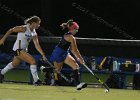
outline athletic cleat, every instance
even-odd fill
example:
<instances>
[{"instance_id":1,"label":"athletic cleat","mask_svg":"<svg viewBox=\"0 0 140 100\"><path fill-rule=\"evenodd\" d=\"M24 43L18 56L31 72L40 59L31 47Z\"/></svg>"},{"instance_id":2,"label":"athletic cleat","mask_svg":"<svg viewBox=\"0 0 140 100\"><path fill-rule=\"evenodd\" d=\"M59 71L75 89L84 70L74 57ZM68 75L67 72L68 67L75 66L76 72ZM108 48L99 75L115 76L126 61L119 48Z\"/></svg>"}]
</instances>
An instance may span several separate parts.
<instances>
[{"instance_id":1,"label":"athletic cleat","mask_svg":"<svg viewBox=\"0 0 140 100\"><path fill-rule=\"evenodd\" d=\"M4 79L4 75L1 74L1 69L0 72L0 83L2 83Z\"/></svg>"},{"instance_id":2,"label":"athletic cleat","mask_svg":"<svg viewBox=\"0 0 140 100\"><path fill-rule=\"evenodd\" d=\"M87 84L85 83L79 83L81 84L77 85L77 90L81 90L83 88L87 87Z\"/></svg>"},{"instance_id":3,"label":"athletic cleat","mask_svg":"<svg viewBox=\"0 0 140 100\"><path fill-rule=\"evenodd\" d=\"M33 84L36 86L39 86L43 83L39 80Z\"/></svg>"}]
</instances>

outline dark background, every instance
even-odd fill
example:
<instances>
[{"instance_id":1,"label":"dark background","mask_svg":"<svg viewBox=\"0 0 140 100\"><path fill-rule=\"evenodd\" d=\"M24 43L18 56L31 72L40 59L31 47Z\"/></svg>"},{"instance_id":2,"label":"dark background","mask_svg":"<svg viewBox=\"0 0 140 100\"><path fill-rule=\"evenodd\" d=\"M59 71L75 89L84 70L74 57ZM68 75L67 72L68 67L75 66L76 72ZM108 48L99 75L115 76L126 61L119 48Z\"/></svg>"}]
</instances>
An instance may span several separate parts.
<instances>
[{"instance_id":1,"label":"dark background","mask_svg":"<svg viewBox=\"0 0 140 100\"><path fill-rule=\"evenodd\" d=\"M56 36L60 36L65 32L61 30L60 24L67 21L69 19L73 19L80 25L80 29L77 35L75 35L79 37L90 38L110 38L117 39L115 38L126 39L134 39L133 36L136 39L140 39L139 35L140 31L139 29L140 15L140 1L136 0L38 0L0 0L0 34L4 34L8 29L17 25L19 25L23 24L23 22L24 18L31 17L29 16L36 15L42 18L41 28L37 31L40 36L48 36L52 35ZM77 9L71 4L75 3L85 8L92 13L97 16L104 21L105 21L109 23L114 26L113 27L109 27L102 22L83 12ZM116 26L121 30L121 32L112 28ZM126 36L129 34L131 36Z\"/></svg>"},{"instance_id":2,"label":"dark background","mask_svg":"<svg viewBox=\"0 0 140 100\"><path fill-rule=\"evenodd\" d=\"M73 19L79 24L80 28L79 32L75 35L78 37L87 38L93 38L126 39L140 39L139 35L140 31L139 28L140 16L139 11L140 13L140 1L136 0L80 0L38 0L40 1L34 0L0 0L0 34L5 34L5 33L8 29L18 25L22 25L25 19L31 16L35 15L39 16L42 20L41 26L39 30L37 30L39 36L62 36L65 32L66 30L62 31L60 25L61 23L66 22L70 19ZM125 46L124 45L123 43L120 45L115 44L111 45L111 41L108 41L110 45L107 45L93 41L95 45L85 44L79 44L78 42L78 47L82 55L106 56L127 57L139 58L140 56L140 46L133 43L129 45ZM55 46L55 44L51 43L42 43L43 41L41 38L40 41L41 46L45 52L45 54L51 54L52 51ZM0 47L1 52L9 52L11 49L15 40L10 39L11 41L5 43L5 45ZM33 44L31 44L30 48L30 53L38 53L35 49Z\"/></svg>"}]
</instances>

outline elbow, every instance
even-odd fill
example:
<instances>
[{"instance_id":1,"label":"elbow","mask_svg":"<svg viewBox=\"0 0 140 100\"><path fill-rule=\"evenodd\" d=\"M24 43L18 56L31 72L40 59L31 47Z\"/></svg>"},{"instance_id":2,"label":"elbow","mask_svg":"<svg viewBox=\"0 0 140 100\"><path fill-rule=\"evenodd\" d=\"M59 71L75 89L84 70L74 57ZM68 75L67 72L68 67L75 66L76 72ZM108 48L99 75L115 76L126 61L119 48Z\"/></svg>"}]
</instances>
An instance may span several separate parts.
<instances>
[{"instance_id":1,"label":"elbow","mask_svg":"<svg viewBox=\"0 0 140 100\"><path fill-rule=\"evenodd\" d=\"M10 29L6 32L10 34L14 32L13 29Z\"/></svg>"},{"instance_id":2,"label":"elbow","mask_svg":"<svg viewBox=\"0 0 140 100\"><path fill-rule=\"evenodd\" d=\"M71 50L72 54L74 54L75 56L76 52L75 50Z\"/></svg>"},{"instance_id":3,"label":"elbow","mask_svg":"<svg viewBox=\"0 0 140 100\"><path fill-rule=\"evenodd\" d=\"M35 48L39 51L41 47L39 46L41 45L35 45Z\"/></svg>"},{"instance_id":4,"label":"elbow","mask_svg":"<svg viewBox=\"0 0 140 100\"><path fill-rule=\"evenodd\" d=\"M36 50L39 50L39 47L37 46L35 46Z\"/></svg>"}]
</instances>

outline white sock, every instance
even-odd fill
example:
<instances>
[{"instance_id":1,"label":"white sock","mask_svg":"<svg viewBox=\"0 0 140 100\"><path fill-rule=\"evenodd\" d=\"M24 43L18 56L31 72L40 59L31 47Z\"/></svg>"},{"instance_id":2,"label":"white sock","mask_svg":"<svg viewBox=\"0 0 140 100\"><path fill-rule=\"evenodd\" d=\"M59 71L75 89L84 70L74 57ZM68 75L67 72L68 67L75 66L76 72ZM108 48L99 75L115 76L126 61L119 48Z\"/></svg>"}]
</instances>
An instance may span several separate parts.
<instances>
[{"instance_id":1,"label":"white sock","mask_svg":"<svg viewBox=\"0 0 140 100\"><path fill-rule=\"evenodd\" d=\"M1 70L1 74L3 75L10 70L14 68L12 64L12 62L10 62L6 67Z\"/></svg>"},{"instance_id":2,"label":"white sock","mask_svg":"<svg viewBox=\"0 0 140 100\"><path fill-rule=\"evenodd\" d=\"M35 82L37 82L39 79L37 71L37 66L35 65L30 65L31 74L32 74L34 81Z\"/></svg>"}]
</instances>

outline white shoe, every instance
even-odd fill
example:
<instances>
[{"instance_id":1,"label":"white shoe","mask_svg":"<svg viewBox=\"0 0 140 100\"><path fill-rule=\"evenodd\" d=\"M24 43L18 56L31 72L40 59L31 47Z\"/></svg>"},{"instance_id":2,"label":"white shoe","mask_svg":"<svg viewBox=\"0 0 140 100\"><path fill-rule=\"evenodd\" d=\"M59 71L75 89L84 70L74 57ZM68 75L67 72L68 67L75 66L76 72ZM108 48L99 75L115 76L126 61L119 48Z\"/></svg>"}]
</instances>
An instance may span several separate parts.
<instances>
[{"instance_id":1,"label":"white shoe","mask_svg":"<svg viewBox=\"0 0 140 100\"><path fill-rule=\"evenodd\" d=\"M43 69L46 67L42 66L40 68L41 73L45 73L43 71Z\"/></svg>"},{"instance_id":2,"label":"white shoe","mask_svg":"<svg viewBox=\"0 0 140 100\"><path fill-rule=\"evenodd\" d=\"M51 79L51 84L49 85L54 86L55 84L55 80L53 79Z\"/></svg>"},{"instance_id":3,"label":"white shoe","mask_svg":"<svg viewBox=\"0 0 140 100\"><path fill-rule=\"evenodd\" d=\"M87 84L85 83L79 83L81 84L77 85L77 90L81 90L83 88L87 87Z\"/></svg>"}]
</instances>

